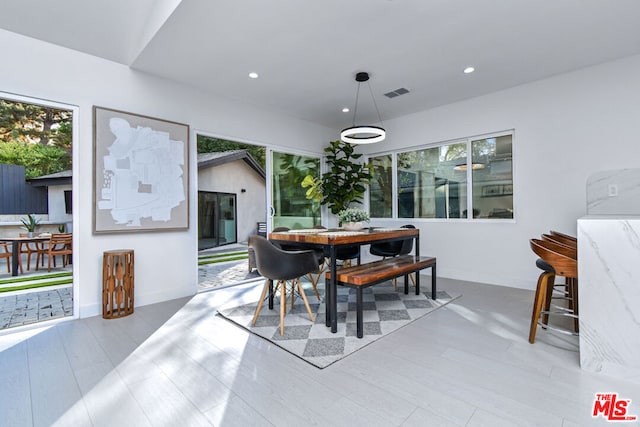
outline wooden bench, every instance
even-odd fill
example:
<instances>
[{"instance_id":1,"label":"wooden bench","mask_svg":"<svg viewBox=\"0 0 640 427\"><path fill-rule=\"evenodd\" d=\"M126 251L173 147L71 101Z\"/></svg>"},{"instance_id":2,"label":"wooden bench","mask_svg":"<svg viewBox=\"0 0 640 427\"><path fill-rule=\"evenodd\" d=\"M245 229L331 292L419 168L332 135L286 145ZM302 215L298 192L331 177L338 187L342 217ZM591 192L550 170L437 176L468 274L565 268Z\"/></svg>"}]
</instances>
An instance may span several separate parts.
<instances>
[{"instance_id":1,"label":"wooden bench","mask_svg":"<svg viewBox=\"0 0 640 427\"><path fill-rule=\"evenodd\" d=\"M344 286L356 288L357 331L357 337L362 339L363 333L363 312L362 289L377 284L384 282L397 277L404 276L404 293L408 295L408 276L412 273L416 273L425 268L431 268L432 278L432 284L431 295L434 301L436 298L436 258L408 255L391 258L341 269L336 272L336 283ZM419 278L416 282L416 295L420 295L419 282ZM326 284L331 278L331 272L326 272Z\"/></svg>"}]
</instances>

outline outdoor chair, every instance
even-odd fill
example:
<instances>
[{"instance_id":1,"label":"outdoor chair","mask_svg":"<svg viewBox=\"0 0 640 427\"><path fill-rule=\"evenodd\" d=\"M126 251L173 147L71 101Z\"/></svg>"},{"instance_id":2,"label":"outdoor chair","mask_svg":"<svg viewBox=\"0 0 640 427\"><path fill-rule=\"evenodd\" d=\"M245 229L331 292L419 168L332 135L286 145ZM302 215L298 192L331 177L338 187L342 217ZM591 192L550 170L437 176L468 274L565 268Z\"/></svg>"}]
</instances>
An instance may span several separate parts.
<instances>
[{"instance_id":1,"label":"outdoor chair","mask_svg":"<svg viewBox=\"0 0 640 427\"><path fill-rule=\"evenodd\" d=\"M25 253L27 257L27 272L30 268L31 255L35 253L36 255L35 270L37 271L40 266L44 267L44 255L46 255L49 249L45 246L45 242L39 241L33 242L20 242L19 249L20 259ZM28 233L20 233L20 237L28 237Z\"/></svg>"},{"instance_id":2,"label":"outdoor chair","mask_svg":"<svg viewBox=\"0 0 640 427\"><path fill-rule=\"evenodd\" d=\"M48 252L48 271L51 271L51 260L56 268L56 256L62 256L62 264L64 268L69 263L69 259L72 254L72 234L52 234L49 241Z\"/></svg>"},{"instance_id":3,"label":"outdoor chair","mask_svg":"<svg viewBox=\"0 0 640 427\"><path fill-rule=\"evenodd\" d=\"M12 253L9 249L10 245L8 243L4 242L0 242L0 259L4 258L6 260L7 266L7 272L11 274ZM19 259L19 266L21 273L23 272L22 265L20 258Z\"/></svg>"}]
</instances>

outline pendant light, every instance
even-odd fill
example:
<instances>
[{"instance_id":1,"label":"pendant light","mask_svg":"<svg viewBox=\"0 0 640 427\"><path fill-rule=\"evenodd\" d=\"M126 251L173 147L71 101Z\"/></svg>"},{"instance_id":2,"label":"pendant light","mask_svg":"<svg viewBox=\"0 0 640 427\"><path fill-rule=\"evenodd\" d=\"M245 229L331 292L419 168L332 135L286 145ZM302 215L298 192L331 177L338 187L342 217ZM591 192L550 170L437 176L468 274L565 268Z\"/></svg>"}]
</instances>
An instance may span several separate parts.
<instances>
[{"instance_id":1,"label":"pendant light","mask_svg":"<svg viewBox=\"0 0 640 427\"><path fill-rule=\"evenodd\" d=\"M355 125L359 97L360 85L363 82L368 82L369 78L369 74L366 72L358 72L355 79L358 83L357 89L352 127L347 128L342 130L341 135L341 140L344 142L354 144L369 144L383 141L386 136L386 131L381 127L369 125L363 125L357 126ZM370 93L378 116L379 121L382 125L382 122L379 111L370 86L368 83Z\"/></svg>"}]
</instances>

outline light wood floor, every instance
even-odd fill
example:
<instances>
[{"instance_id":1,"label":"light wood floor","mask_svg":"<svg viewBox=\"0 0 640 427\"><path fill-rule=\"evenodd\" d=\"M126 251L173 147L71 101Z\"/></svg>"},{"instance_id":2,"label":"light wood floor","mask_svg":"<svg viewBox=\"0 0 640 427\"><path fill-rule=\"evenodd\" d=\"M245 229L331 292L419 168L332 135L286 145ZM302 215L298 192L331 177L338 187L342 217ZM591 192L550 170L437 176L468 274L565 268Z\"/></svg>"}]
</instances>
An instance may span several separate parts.
<instances>
[{"instance_id":1,"label":"light wood floor","mask_svg":"<svg viewBox=\"0 0 640 427\"><path fill-rule=\"evenodd\" d=\"M554 339L548 332L539 332L539 341L530 346L527 339L533 292L443 279L438 282L441 289L463 293L462 298L322 370L316 368L214 315L217 307L257 300L261 285L228 288L165 303L137 308L132 316L112 321L97 317L63 323L47 329L0 336L0 426L188 426L211 425L234 426L264 425L289 426L509 426L520 425L563 426L608 425L602 420L590 419L595 392L617 392L621 398L632 399L630 414L640 415L640 386L580 371L577 347L566 339Z\"/></svg>"}]
</instances>

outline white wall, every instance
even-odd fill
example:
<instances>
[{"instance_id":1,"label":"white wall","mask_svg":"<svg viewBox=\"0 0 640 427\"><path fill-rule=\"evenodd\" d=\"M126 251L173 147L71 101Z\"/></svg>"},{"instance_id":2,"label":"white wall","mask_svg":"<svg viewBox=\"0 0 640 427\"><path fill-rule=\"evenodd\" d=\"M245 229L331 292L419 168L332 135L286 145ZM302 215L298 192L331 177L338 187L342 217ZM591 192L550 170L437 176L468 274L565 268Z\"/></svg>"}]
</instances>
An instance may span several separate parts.
<instances>
[{"instance_id":1,"label":"white wall","mask_svg":"<svg viewBox=\"0 0 640 427\"><path fill-rule=\"evenodd\" d=\"M640 56L634 56L465 101L385 122L388 136L386 142L366 148L371 152L437 142L514 128L514 187L515 221L475 222L444 222L440 220L401 220L396 224L412 222L421 228L421 252L438 257L438 272L441 276L525 288L534 288L539 271L534 266L535 257L529 247L528 240L552 229L576 235L577 229L576 220L586 213L586 183L588 175L600 170L638 167L640 148Z\"/></svg>"},{"instance_id":2,"label":"white wall","mask_svg":"<svg viewBox=\"0 0 640 427\"><path fill-rule=\"evenodd\" d=\"M0 67L0 91L61 102L79 106L79 139L74 142L74 232L76 236L74 256L75 283L79 283L80 317L91 316L101 313L101 279L102 253L106 250L127 247L135 250L135 289L136 305L144 305L195 293L197 282L196 254L197 250L196 191L196 154L193 128L202 129L237 140L248 140L266 145L276 143L287 146L304 148L318 152L333 136L332 130L306 122L215 97L194 89L132 70L122 65L0 30L0 41L5 58L11 58L11 66ZM92 183L93 179L92 105L101 106L189 124L192 130L190 145L190 230L183 232L135 233L104 235L92 235Z\"/></svg>"},{"instance_id":3,"label":"white wall","mask_svg":"<svg viewBox=\"0 0 640 427\"><path fill-rule=\"evenodd\" d=\"M249 235L256 234L257 222L264 222L266 218L265 208L266 202L266 187L265 180L242 160L237 160L226 164L201 170L198 175L198 190L216 192L235 193L237 202L237 242L247 242ZM242 189L246 190L243 194Z\"/></svg>"}]
</instances>

